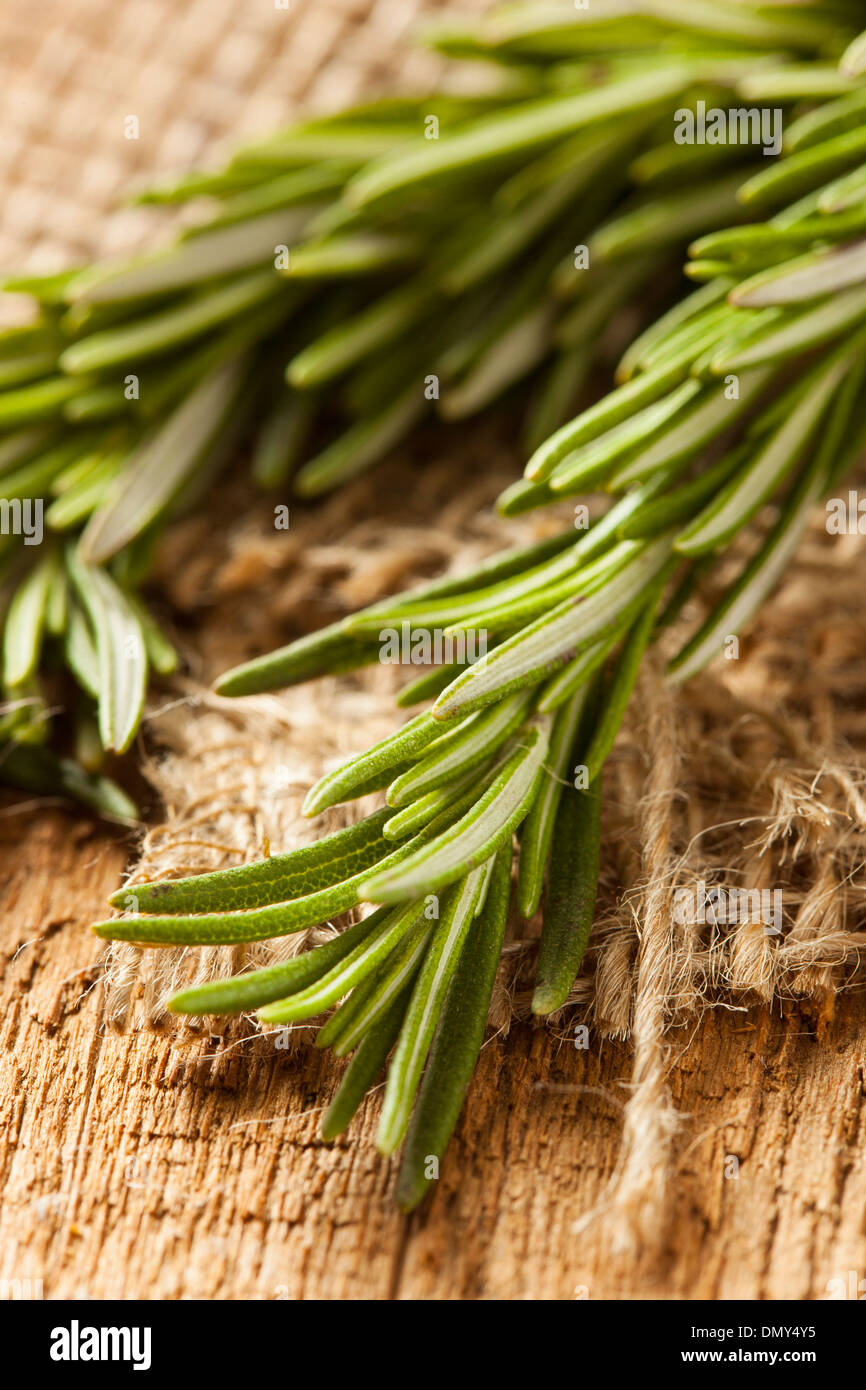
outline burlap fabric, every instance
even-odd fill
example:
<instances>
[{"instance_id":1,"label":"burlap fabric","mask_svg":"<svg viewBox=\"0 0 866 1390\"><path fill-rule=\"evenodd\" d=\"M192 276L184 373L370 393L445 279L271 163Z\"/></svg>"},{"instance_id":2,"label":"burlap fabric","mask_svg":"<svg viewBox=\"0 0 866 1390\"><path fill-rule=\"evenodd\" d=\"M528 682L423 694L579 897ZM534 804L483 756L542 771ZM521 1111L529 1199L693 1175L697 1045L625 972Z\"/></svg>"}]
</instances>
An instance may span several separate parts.
<instances>
[{"instance_id":1,"label":"burlap fabric","mask_svg":"<svg viewBox=\"0 0 866 1390\"><path fill-rule=\"evenodd\" d=\"M407 41L419 18L441 9L441 0L184 0L180 5L161 0L4 0L0 8L0 182L4 210L0 225L0 265L43 270L129 249L151 236L159 215L148 209L117 209L124 194L160 175L216 163L233 145L281 127L298 109L327 111L398 82L413 93L430 86L442 69L438 59ZM129 139L129 115L138 117L138 137ZM479 8L479 0L467 0L463 9Z\"/></svg>"},{"instance_id":2,"label":"burlap fabric","mask_svg":"<svg viewBox=\"0 0 866 1390\"><path fill-rule=\"evenodd\" d=\"M838 990L851 983L863 944L866 715L864 675L866 551L859 536L829 536L820 511L779 591L741 642L737 659L721 660L683 692L664 685L660 656L648 664L605 776L605 831L599 912L573 1013L553 1021L562 1030L583 1019L596 1035L633 1038L635 1086L626 1109L622 1164L611 1192L610 1228L616 1240L653 1239L661 1229L669 1138L676 1123L666 1090L666 1029L708 1007L793 997L810 1000L819 1034ZM294 508L289 532L274 532L271 508L230 477L199 513L173 529L160 554L156 590L186 657L185 675L152 699L140 751L159 800L130 880L240 863L266 849L285 850L345 821L341 810L312 825L300 818L302 795L324 770L394 727L395 668L384 667L275 695L234 703L212 697L207 684L218 671L431 572L463 568L502 544L539 536L562 522L548 515L507 525L492 518L488 504L520 467L502 420L458 432L430 431L377 472L315 508ZM334 106L376 87L430 83L441 65L405 42L424 0L291 0L287 12L257 0L47 3L36 14L26 0L5 0L0 15L0 176L3 207L0 264L50 267L150 240L160 216L144 210L112 211L122 190L143 177L214 161L228 142L279 126L299 105ZM240 964L239 952L145 953L122 947L111 954L105 996L107 1017L119 1026L163 1018L165 993L180 981L228 973ZM780 930L749 913L736 920L677 921L673 890L702 884L781 894ZM536 923L512 925L490 1020L501 1029L527 1008ZM328 925L249 952L248 960L294 953L335 929ZM138 115L140 140L124 140L123 120ZM693 623L712 594L711 587L684 612Z\"/></svg>"}]
</instances>

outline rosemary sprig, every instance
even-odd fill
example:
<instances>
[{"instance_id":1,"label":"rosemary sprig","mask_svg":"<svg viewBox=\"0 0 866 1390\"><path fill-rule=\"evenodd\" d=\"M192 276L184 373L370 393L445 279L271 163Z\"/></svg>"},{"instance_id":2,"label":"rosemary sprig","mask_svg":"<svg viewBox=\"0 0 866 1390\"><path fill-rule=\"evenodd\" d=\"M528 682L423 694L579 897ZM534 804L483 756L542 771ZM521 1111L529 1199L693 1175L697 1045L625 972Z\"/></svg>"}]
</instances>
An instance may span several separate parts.
<instances>
[{"instance_id":1,"label":"rosemary sprig","mask_svg":"<svg viewBox=\"0 0 866 1390\"><path fill-rule=\"evenodd\" d=\"M213 214L166 250L128 263L9 283L38 302L35 326L0 338L0 481L8 503L51 495L45 522L68 539L47 556L8 551L0 775L34 790L61 789L120 814L119 793L41 747L49 730L39 684L44 658L61 654L97 717L102 745L122 750L135 734L148 670L170 670L174 656L138 596L148 542L250 435L255 480L312 497L371 466L430 409L459 420L532 380L527 476L500 500L505 515L602 487L612 503L588 532L505 553L471 573L401 595L223 676L219 691L238 696L376 661L383 627L489 633L488 654L411 680L400 704L435 703L389 739L326 778L308 796L308 813L381 789L387 805L358 826L287 856L174 884L136 885L137 912L97 925L100 936L158 945L253 941L297 930L367 904L377 908L341 935L289 962L182 992L172 1006L183 1012L258 1010L263 1022L282 1023L326 1013L319 1042L353 1058L323 1127L331 1139L347 1124L393 1048L378 1143L389 1154L407 1136L398 1197L408 1207L421 1198L453 1128L480 1044L507 913L514 831L521 835L517 909L528 917L544 904L534 1011L544 1015L565 1005L590 936L600 835L600 779L647 646L734 537L768 503L777 516L757 552L670 664L673 680L693 676L752 615L787 563L813 507L866 443L866 174L864 44L854 1L763 5L744 0L647 0L635 6L508 5L431 38L445 53L493 63L502 80L492 96L388 101L305 124L238 153L225 169L149 193L155 203L210 197ZM672 141L673 114L699 100L783 106L787 122L782 158ZM615 391L571 419L592 362L608 355L610 318L660 284L690 240L693 293L640 333L620 364Z\"/></svg>"},{"instance_id":2,"label":"rosemary sprig","mask_svg":"<svg viewBox=\"0 0 866 1390\"><path fill-rule=\"evenodd\" d=\"M672 679L692 677L751 616L787 564L813 507L866 446L866 312L853 285L861 262L818 176L808 195L756 226L748 239L735 227L691 248L699 263L711 251L719 273L643 334L620 365L621 386L540 445L526 471L545 495L572 495L582 486L574 452L593 447L613 504L586 534L507 553L475 571L380 603L318 635L227 674L217 685L224 693L243 694L345 666L353 642L357 663L369 659L378 631L405 622L412 633L435 624L450 633L489 625L494 643L476 662L410 682L405 701L434 698L433 708L317 785L307 799L310 814L367 790L376 779L386 792L363 869L348 872L335 855L322 906L333 912L348 900L381 904L377 913L332 942L285 966L184 992L173 1005L186 1012L271 998L271 977L287 990L259 1014L266 1023L311 1017L349 995L322 1028L321 1043L355 1055L323 1127L331 1139L346 1126L392 1050L378 1143L389 1154L407 1136L397 1197L410 1208L428 1191L460 1108L480 1044L506 915L515 829L521 834L516 909L528 918L544 903L533 1011L545 1015L564 1007L587 947L594 907L601 829L601 771L620 725L644 653L696 580L767 501L776 505L776 518L757 552L670 663ZM242 927L258 936L264 912L279 929L312 919L294 881L309 848L285 857L277 871L254 866L172 884L145 886L139 914L98 925L100 935L136 940L237 940ZM256 875L274 873L288 900L275 907ZM152 916L173 893L185 917ZM731 369L736 354L762 366ZM814 166L835 181L839 171L816 160ZM240 890L248 908L234 912Z\"/></svg>"},{"instance_id":3,"label":"rosemary sprig","mask_svg":"<svg viewBox=\"0 0 866 1390\"><path fill-rule=\"evenodd\" d=\"M166 248L120 263L6 280L7 288L33 297L34 325L0 334L0 502L44 504L44 527L69 539L63 570L87 575L87 593L65 576L74 599L47 624L38 557L4 533L0 546L12 556L0 592L15 594L4 699L14 702L60 658L89 708L95 701L105 749L125 748L135 732L144 680L176 659L141 603L140 589L155 536L251 441L253 479L261 486L315 496L370 468L429 412L463 420L527 380L534 385L526 426L534 447L569 419L593 361L605 359L612 316L673 274L687 240L737 216L734 188L748 175L742 219L832 173L831 186L799 217L769 227L791 247L791 267L771 273L775 242L709 243L703 259L737 269L746 246L744 293L757 305L807 295L814 284L849 286L857 303L820 307L784 341L793 353L808 326L814 343L825 342L858 316L862 254L854 247L822 255L814 222L864 227L857 170L859 77L853 3L772 7L734 4L643 6L640 16L601 1L585 12L568 5L497 7L455 35L433 34L430 41L458 57L485 56L499 74L499 87L484 96L381 100L294 127L238 152L224 169L145 192L138 201L172 205L207 198L210 213ZM635 373L609 411L538 452L529 484L515 490L505 509L520 511L624 468L671 418L714 426L713 400L687 380L691 351L685 342L678 363ZM790 154L771 170L755 151L672 145L672 117L683 105L748 91L755 102L803 112L789 129ZM96 591L108 593L144 631L144 655L125 676L95 625ZM781 339L718 340L731 371L781 350ZM343 660L349 666L372 649L345 635ZM500 608L496 621L515 624L522 610ZM573 250L587 245L590 264L576 269ZM308 644L307 676L317 669L316 640ZM833 72L831 59L844 54L850 76ZM672 185L688 169L687 194ZM0 723L4 738L23 724Z\"/></svg>"}]
</instances>

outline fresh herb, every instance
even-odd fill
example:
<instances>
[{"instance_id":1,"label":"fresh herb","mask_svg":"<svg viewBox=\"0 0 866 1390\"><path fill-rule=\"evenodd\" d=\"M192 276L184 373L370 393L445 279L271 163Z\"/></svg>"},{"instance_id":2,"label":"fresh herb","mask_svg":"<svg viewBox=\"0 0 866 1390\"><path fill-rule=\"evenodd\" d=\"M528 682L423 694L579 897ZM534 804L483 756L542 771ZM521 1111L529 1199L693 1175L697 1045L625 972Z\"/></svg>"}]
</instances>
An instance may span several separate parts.
<instances>
[{"instance_id":1,"label":"fresh herb","mask_svg":"<svg viewBox=\"0 0 866 1390\"><path fill-rule=\"evenodd\" d=\"M565 1006L590 939L601 841L601 776L646 650L708 566L727 556L731 541L768 502L775 515L758 549L669 665L672 679L691 677L746 625L787 564L812 510L866 446L866 247L836 221L839 163L821 151L838 140L835 123L810 111L788 129L790 148L763 187L792 187L787 172L803 141L812 153L808 186L798 165L795 202L748 230L736 226L696 240L691 266L714 265L713 278L643 333L621 363L618 388L542 442L526 466L537 503L579 492L588 471L611 495L611 506L585 534L510 552L463 576L378 603L319 634L226 674L216 685L223 694L242 695L345 667L352 642L358 663L366 661L381 627L489 629L491 648L475 663L410 682L401 704L433 698L433 707L314 787L306 800L309 814L380 785L387 807L354 831L371 851L362 868L345 869L336 854L323 901L328 914L351 902L382 905L335 942L282 966L183 992L171 1007L190 1012L269 999L260 1017L270 1023L311 1017L345 1000L322 1028L321 1043L355 1055L323 1126L328 1139L344 1129L392 1051L379 1130L379 1148L388 1155L406 1138L398 1198L408 1208L423 1197L456 1122L481 1041L507 911L515 830L520 837L516 909L526 918L544 904L533 1012L546 1015ZM278 870L255 865L172 884L143 886L140 914L99 924L100 935L142 942L236 940L260 937L265 913L273 931L293 930L314 920L299 887L271 908L270 875L289 888L311 850L285 855ZM845 188L852 197L859 154L852 148ZM697 20L723 8L688 5ZM784 22L782 6L765 21L771 30ZM382 175L361 189L393 187ZM748 6L731 9L748 29ZM827 103L843 115L848 95ZM756 184L750 179L741 196L754 199ZM543 40L563 41L556 27Z\"/></svg>"},{"instance_id":2,"label":"fresh herb","mask_svg":"<svg viewBox=\"0 0 866 1390\"><path fill-rule=\"evenodd\" d=\"M373 465L436 403L445 419L461 419L532 379L527 475L499 501L506 516L595 489L612 499L588 531L507 552L470 573L398 596L226 674L217 684L222 695L242 696L376 661L382 627L487 633L488 653L410 681L398 703L433 706L311 790L308 813L381 789L387 805L359 825L285 856L177 882L136 885L137 911L96 925L99 936L154 945L244 943L302 930L351 909L376 907L344 932L290 961L183 991L171 1003L179 1013L258 1011L261 1021L280 1025L327 1014L318 1041L353 1059L322 1126L328 1140L344 1130L390 1055L378 1142L386 1155L405 1143L398 1198L408 1208L425 1194L454 1127L480 1046L508 913L515 831L520 839L516 910L543 914L533 1011L546 1015L565 1006L590 939L601 840L602 774L647 648L761 508L774 508L760 546L669 664L672 679L692 677L748 622L787 564L812 510L866 446L866 47L854 1L767 5L731 0L645 0L639 7L515 4L430 36L443 53L491 62L501 81L493 95L382 102L302 125L238 153L227 167L144 195L152 203L211 198L213 215L166 250L125 264L7 282L39 303L37 322L0 338L0 475L7 504L50 495L46 524L66 540L37 556L6 546L0 777L36 792L64 791L115 815L127 809L115 788L45 748L50 716L39 686L43 653L57 649L91 704L102 747L123 750L135 735L149 670L169 671L175 657L137 594L149 542L246 438L253 438L253 478L312 497ZM620 363L613 392L572 418L592 363L609 348L608 324L627 306L643 305L689 243L693 292L640 332ZM765 159L752 147L676 144L672 122L701 101L785 110L782 158ZM86 727L78 746L95 760Z\"/></svg>"},{"instance_id":3,"label":"fresh herb","mask_svg":"<svg viewBox=\"0 0 866 1390\"><path fill-rule=\"evenodd\" d=\"M3 739L49 739L58 694L43 695L45 671L65 666L106 751L125 749L135 735L147 680L175 665L173 649L146 610L140 592L155 537L251 442L251 477L261 486L313 497L370 468L433 410L451 421L476 413L526 380L532 384L525 429L533 447L552 436L503 510L516 512L642 464L648 437L672 443L671 423L709 435L729 414L707 380L688 380L695 333L716 354L709 366L744 372L743 406L769 360L833 340L861 318L863 255L854 238L864 221L860 73L854 3L765 6L724 2L710 5L570 6L507 5L461 28L432 31L429 41L456 58L485 58L500 80L487 95L387 99L300 124L238 152L221 172L191 175L140 195L140 201L173 205L206 198L210 214L167 248L120 263L6 280L6 288L32 296L37 312L33 325L0 334L0 557L6 652L1 698L13 709L0 724ZM610 355L609 325L621 309L673 291L684 243L706 233L695 273L733 274L756 328L775 322L783 304L806 305L796 322L783 313L774 333L739 332L743 315L717 297L704 315L691 311L678 338L645 344L652 368L638 370L612 401L564 432L594 363ZM676 146L671 133L679 109L747 94L759 112L781 103L792 116L789 157L771 165L752 147ZM749 221L793 192L806 195L800 211L757 228L736 226L719 240L718 226ZM66 541L53 582L33 548L39 504L38 526ZM529 600L523 609L502 604L489 616L504 630L541 610ZM342 635L344 666L370 655L370 644ZM305 674L314 674L322 647L310 639Z\"/></svg>"}]
</instances>

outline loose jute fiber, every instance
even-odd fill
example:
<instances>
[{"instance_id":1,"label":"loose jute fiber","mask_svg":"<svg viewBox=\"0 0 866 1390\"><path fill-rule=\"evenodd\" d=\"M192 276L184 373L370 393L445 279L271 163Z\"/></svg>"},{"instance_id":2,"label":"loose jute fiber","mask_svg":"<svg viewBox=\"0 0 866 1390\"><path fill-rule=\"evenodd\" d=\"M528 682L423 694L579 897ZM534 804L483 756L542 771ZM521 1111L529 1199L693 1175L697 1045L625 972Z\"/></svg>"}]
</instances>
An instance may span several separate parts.
<instances>
[{"instance_id":1,"label":"loose jute fiber","mask_svg":"<svg viewBox=\"0 0 866 1390\"><path fill-rule=\"evenodd\" d=\"M819 510L782 585L739 643L683 691L663 678L665 648L675 649L683 627L669 633L644 674L605 774L603 857L597 917L584 969L556 1029L587 1025L591 1047L610 1037L632 1039L635 1057L620 1162L602 1209L615 1249L661 1241L671 1138L678 1122L667 1087L669 1030L707 1009L800 999L811 1011L820 1037L839 990L851 986L864 944L866 828L866 613L866 549L860 536L830 536ZM400 458L315 508L293 508L289 531L275 531L271 506L231 481L164 539L154 585L186 660L185 672L151 701L139 750L163 812L145 832L129 882L233 865L310 840L368 809L363 803L308 823L299 814L305 791L324 771L394 728L393 692L407 673L385 665L267 697L230 702L211 695L208 684L219 671L429 574L467 567L502 545L537 538L561 526L562 514L507 524L493 519L489 504L520 467L502 421L460 432L430 431ZM113 7L104 0L42 6L38 40L24 0L13 0L0 19L0 89L8 94L0 168L4 201L3 264L68 262L152 237L153 220L139 211L106 218L107 207L133 179L217 157L219 143L282 123L297 104L335 105L387 81L417 87L436 78L437 61L406 49L409 24L432 4L326 0L285 12L239 3ZM254 948L181 952L112 947L105 979L105 1019L118 1027L165 1022L165 998L177 986L297 952L345 924L334 923ZM512 922L489 1021L500 1030L528 1012L537 924ZM140 111L142 142L123 142L122 117ZM686 608L682 623L694 623L713 596L709 589ZM755 541L752 534L725 563L736 566Z\"/></svg>"}]
</instances>

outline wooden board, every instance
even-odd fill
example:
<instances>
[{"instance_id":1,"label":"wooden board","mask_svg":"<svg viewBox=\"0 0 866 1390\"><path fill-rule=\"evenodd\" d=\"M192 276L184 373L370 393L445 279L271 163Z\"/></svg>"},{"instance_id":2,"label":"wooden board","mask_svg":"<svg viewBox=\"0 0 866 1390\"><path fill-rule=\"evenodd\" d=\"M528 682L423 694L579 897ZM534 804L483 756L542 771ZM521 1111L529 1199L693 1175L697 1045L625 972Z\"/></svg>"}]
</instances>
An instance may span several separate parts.
<instances>
[{"instance_id":1,"label":"wooden board","mask_svg":"<svg viewBox=\"0 0 866 1390\"><path fill-rule=\"evenodd\" d=\"M121 838L58 810L13 813L0 805L0 897L3 974L0 1169L0 1279L40 1279L46 1297L331 1299L824 1298L830 1281L866 1278L866 998L846 993L819 1041L807 1016L764 1009L709 1015L696 1031L673 1039L671 1084L682 1122L670 1195L669 1249L627 1261L609 1259L600 1227L576 1238L573 1223L602 1196L615 1161L628 1060L624 1047L576 1050L573 1040L527 1024L487 1043L455 1141L430 1205L407 1220L390 1203L394 1171L372 1148L375 1101L351 1134L329 1149L317 1137L317 1111L334 1090L338 1067L311 1049L290 1058L261 1037L115 1032L101 1022L100 947L85 929L118 881L127 852Z\"/></svg>"}]
</instances>

